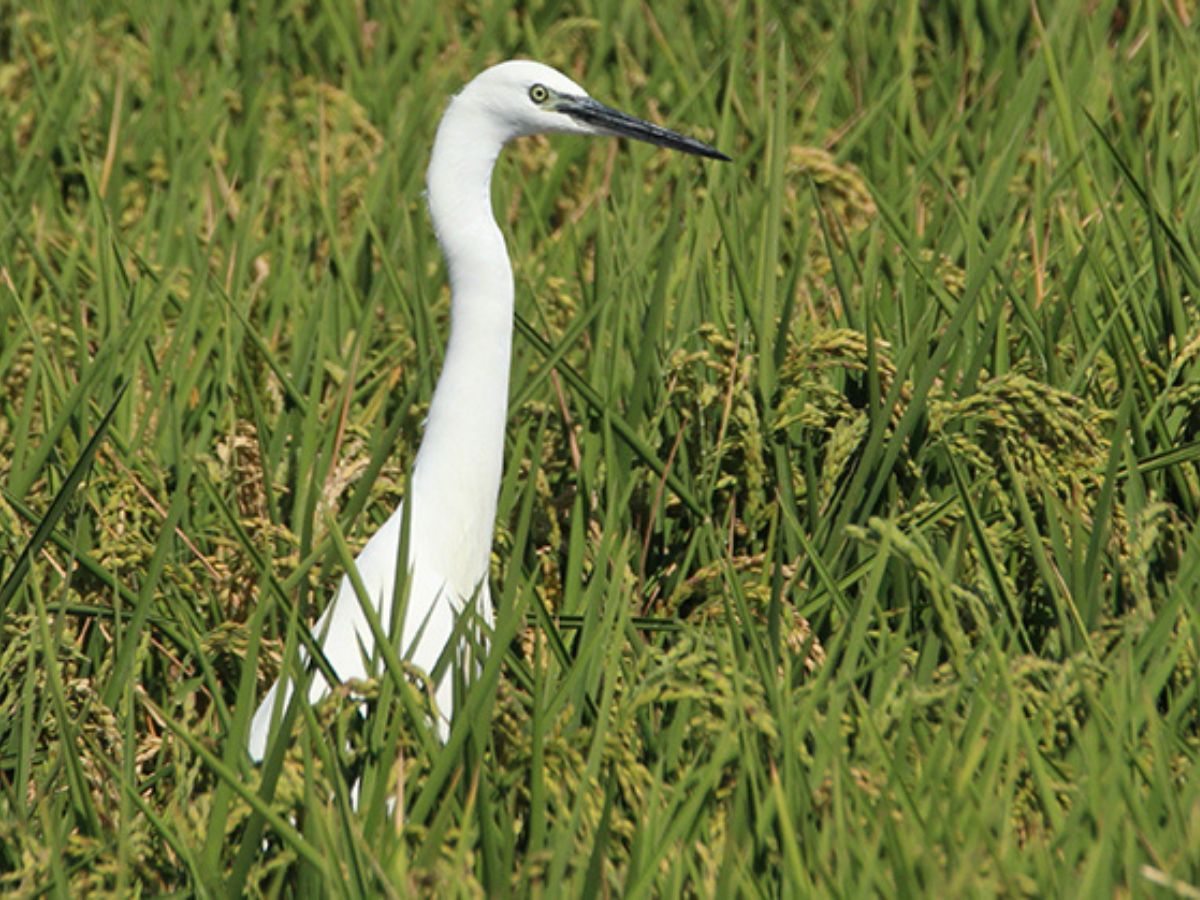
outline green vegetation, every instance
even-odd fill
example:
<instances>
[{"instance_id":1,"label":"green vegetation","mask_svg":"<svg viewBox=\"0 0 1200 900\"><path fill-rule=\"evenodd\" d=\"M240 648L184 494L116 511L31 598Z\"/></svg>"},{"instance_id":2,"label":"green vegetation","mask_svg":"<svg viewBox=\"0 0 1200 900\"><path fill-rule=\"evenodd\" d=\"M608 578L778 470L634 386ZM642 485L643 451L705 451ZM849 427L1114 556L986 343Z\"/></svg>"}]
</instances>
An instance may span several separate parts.
<instances>
[{"instance_id":1,"label":"green vegetation","mask_svg":"<svg viewBox=\"0 0 1200 900\"><path fill-rule=\"evenodd\" d=\"M597 0L510 4L0 1L0 894L297 895L962 896L1200 896L1200 78L1196 2L919 4ZM445 99L481 67L511 56L534 57L567 71L602 100L708 139L736 158L726 166L605 140L529 139L507 151L493 188L518 275L518 313L508 451L493 566L498 635L444 747L429 731L422 681L399 670L296 714L291 745L258 770L242 750L249 714L349 559L401 496L441 357L449 295L421 195L428 148Z\"/></svg>"}]
</instances>

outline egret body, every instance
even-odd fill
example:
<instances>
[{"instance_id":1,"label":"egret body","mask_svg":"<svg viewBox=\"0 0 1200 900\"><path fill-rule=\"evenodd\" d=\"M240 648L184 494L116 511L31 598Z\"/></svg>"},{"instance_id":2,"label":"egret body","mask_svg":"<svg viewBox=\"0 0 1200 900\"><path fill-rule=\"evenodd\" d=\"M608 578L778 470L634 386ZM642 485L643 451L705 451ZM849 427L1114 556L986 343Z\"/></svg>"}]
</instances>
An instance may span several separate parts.
<instances>
[{"instance_id":1,"label":"egret body","mask_svg":"<svg viewBox=\"0 0 1200 900\"><path fill-rule=\"evenodd\" d=\"M480 617L490 624L493 612L486 578L502 469L514 302L514 283L505 241L491 210L490 181L501 147L516 137L539 133L625 136L713 159L729 159L708 145L619 112L590 98L580 86L552 68L531 61L509 61L485 70L451 100L438 128L427 175L428 203L435 231L447 264L451 293L451 318L448 344L410 482L407 598L398 646L401 656L430 672L445 648L460 613L472 600ZM312 630L335 673L342 681L369 677L375 640L350 579L343 575L337 594ZM404 510L397 508L354 561L369 598L385 627L390 621ZM263 758L271 729L292 694L291 682L286 672L265 696L250 725L249 750L256 760ZM453 679L444 675L435 690L439 714L450 715ZM319 671L313 675L307 698L314 703L329 691L329 684ZM445 719L437 723L445 735Z\"/></svg>"}]
</instances>

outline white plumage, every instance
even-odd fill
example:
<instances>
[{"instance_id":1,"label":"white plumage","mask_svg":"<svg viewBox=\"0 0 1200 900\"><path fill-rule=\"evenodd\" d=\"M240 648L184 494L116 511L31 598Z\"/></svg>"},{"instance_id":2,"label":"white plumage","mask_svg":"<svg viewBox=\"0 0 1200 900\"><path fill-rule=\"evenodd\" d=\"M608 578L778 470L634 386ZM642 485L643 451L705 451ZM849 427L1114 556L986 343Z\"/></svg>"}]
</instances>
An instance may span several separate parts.
<instances>
[{"instance_id":1,"label":"white plumage","mask_svg":"<svg viewBox=\"0 0 1200 900\"><path fill-rule=\"evenodd\" d=\"M452 99L438 128L427 175L428 201L434 227L447 264L452 297L450 332L446 353L413 471L410 497L408 600L398 647L402 657L429 672L447 645L460 611L474 597L481 620L491 624L492 610L486 577L501 476L511 350L514 284L505 241L491 211L490 183L494 164L505 142L534 132L622 135L712 158L728 159L710 146L624 114L592 100L580 86L552 68L530 61L509 61L485 70ZM366 679L375 639L348 577L343 576L336 596L312 630L339 679ZM394 584L404 507L397 508L354 561L363 583L384 627L391 621ZM256 761L264 756L276 710L281 715L293 689L286 675L269 690L250 723L249 750ZM445 735L451 708L451 677L443 677L436 688L440 732ZM308 700L315 703L330 691L320 672L313 674Z\"/></svg>"}]
</instances>

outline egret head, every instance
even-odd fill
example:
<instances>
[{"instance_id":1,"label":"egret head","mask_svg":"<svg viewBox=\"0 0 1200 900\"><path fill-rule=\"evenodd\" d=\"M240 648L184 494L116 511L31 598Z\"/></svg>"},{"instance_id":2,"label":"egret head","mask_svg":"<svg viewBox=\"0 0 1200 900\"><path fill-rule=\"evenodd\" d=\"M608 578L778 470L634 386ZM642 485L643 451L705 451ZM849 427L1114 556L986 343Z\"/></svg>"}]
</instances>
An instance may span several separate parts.
<instances>
[{"instance_id":1,"label":"egret head","mask_svg":"<svg viewBox=\"0 0 1200 900\"><path fill-rule=\"evenodd\" d=\"M515 60L498 64L481 73L467 85L457 99L461 102L473 104L487 115L502 132L504 141L522 136L539 133L560 133L627 137L688 153L728 161L727 156L707 144L618 111L591 98L584 89L569 78L551 67L531 61Z\"/></svg>"}]
</instances>

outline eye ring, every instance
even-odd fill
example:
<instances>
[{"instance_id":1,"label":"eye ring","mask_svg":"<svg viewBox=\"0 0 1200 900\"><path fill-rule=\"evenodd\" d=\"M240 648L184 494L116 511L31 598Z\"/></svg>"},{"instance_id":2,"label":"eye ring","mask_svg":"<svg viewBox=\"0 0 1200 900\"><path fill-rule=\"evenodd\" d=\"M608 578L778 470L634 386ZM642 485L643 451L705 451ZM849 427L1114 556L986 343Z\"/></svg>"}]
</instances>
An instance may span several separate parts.
<instances>
[{"instance_id":1,"label":"eye ring","mask_svg":"<svg viewBox=\"0 0 1200 900\"><path fill-rule=\"evenodd\" d=\"M549 90L543 85L539 83L534 83L529 90L529 97L535 103L540 105L548 101L550 94Z\"/></svg>"}]
</instances>

